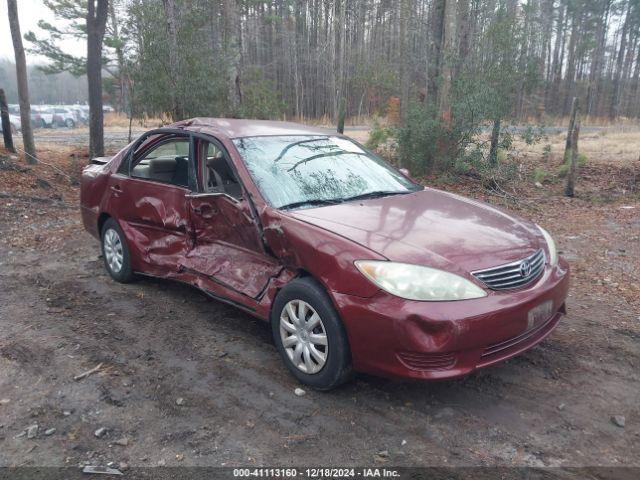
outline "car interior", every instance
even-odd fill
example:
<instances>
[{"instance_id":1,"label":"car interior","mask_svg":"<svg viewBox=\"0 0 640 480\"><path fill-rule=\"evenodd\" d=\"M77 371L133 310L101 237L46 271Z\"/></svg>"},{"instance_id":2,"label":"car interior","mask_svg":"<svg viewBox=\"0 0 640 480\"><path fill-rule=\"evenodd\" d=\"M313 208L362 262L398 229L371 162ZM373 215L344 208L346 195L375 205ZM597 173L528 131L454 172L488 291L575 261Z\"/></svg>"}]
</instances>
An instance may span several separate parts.
<instances>
[{"instance_id":1,"label":"car interior","mask_svg":"<svg viewBox=\"0 0 640 480\"><path fill-rule=\"evenodd\" d=\"M183 187L189 187L189 140L185 138L172 138L161 143L145 153L143 157L135 163L131 171L132 177L142 178ZM239 200L242 196L242 189L221 147L216 143L203 140L197 140L196 150L198 154L199 175L203 193L224 193Z\"/></svg>"},{"instance_id":2,"label":"car interior","mask_svg":"<svg viewBox=\"0 0 640 480\"><path fill-rule=\"evenodd\" d=\"M204 193L215 193L219 192L227 194L234 198L239 199L242 195L242 189L222 150L214 143L201 141L199 151L201 152L200 173Z\"/></svg>"},{"instance_id":3,"label":"car interior","mask_svg":"<svg viewBox=\"0 0 640 480\"><path fill-rule=\"evenodd\" d=\"M188 139L181 138L167 141L154 148L143 157L131 170L131 175L135 177L147 179L183 187L189 187L189 143Z\"/></svg>"}]
</instances>

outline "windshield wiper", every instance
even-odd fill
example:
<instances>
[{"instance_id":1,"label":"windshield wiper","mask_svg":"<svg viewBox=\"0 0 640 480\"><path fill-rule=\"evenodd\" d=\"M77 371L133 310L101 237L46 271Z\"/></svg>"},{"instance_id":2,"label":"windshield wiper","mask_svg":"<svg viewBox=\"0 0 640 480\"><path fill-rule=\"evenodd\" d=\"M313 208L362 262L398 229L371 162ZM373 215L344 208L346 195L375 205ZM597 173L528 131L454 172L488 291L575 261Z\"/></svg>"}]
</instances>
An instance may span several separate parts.
<instances>
[{"instance_id":1,"label":"windshield wiper","mask_svg":"<svg viewBox=\"0 0 640 480\"><path fill-rule=\"evenodd\" d=\"M344 201L348 201L365 199L378 198L386 196L397 195L412 193L411 189L406 191L377 191L369 192L362 194L342 199Z\"/></svg>"},{"instance_id":2,"label":"windshield wiper","mask_svg":"<svg viewBox=\"0 0 640 480\"><path fill-rule=\"evenodd\" d=\"M328 205L335 205L340 203L343 201L340 199L333 200L329 199L311 199L291 203L278 207L281 209L292 209L305 206Z\"/></svg>"}]
</instances>

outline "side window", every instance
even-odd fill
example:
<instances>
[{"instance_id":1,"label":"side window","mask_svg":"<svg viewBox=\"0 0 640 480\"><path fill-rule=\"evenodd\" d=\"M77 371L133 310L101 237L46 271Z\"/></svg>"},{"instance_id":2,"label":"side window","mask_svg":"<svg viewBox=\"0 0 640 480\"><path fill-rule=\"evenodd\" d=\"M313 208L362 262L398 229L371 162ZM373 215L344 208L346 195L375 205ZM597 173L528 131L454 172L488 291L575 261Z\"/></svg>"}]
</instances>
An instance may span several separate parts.
<instances>
[{"instance_id":1,"label":"side window","mask_svg":"<svg viewBox=\"0 0 640 480\"><path fill-rule=\"evenodd\" d=\"M189 138L174 138L164 142L145 153L141 158L137 158L131 171L131 177L142 178L188 188L189 186Z\"/></svg>"},{"instance_id":2,"label":"side window","mask_svg":"<svg viewBox=\"0 0 640 480\"><path fill-rule=\"evenodd\" d=\"M233 170L230 165L225 153L216 143L211 142L201 141L200 146L199 176L202 182L202 188L205 193L225 193L237 199L242 198L242 189Z\"/></svg>"}]
</instances>

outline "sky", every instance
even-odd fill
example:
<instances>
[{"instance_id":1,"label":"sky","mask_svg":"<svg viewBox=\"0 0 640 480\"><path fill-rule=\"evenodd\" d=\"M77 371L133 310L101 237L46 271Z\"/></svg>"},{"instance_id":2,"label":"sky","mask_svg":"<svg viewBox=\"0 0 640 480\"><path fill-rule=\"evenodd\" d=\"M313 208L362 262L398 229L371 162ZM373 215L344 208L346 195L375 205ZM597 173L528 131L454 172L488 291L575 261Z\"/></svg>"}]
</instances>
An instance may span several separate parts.
<instances>
[{"instance_id":1,"label":"sky","mask_svg":"<svg viewBox=\"0 0 640 480\"><path fill-rule=\"evenodd\" d=\"M23 35L30 30L35 32L38 37L43 37L42 32L37 25L39 20L43 19L55 25L60 22L55 16L51 10L44 6L42 0L17 0L21 31ZM0 0L0 58L6 59L15 60L11 35L8 19L7 0ZM69 39L60 44L66 52L75 55L86 55L86 43L80 40L74 39ZM26 55L28 64L39 64L46 63L46 59L36 56L27 52ZM29 44L23 39L25 49L29 48Z\"/></svg>"}]
</instances>

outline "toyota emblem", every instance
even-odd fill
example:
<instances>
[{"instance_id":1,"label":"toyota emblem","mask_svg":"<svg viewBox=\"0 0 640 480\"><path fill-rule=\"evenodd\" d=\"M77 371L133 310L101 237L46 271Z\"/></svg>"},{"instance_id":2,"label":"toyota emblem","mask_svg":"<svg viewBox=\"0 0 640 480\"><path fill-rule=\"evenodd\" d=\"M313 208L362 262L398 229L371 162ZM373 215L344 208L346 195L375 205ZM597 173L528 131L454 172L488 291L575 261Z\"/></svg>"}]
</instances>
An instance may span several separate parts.
<instances>
[{"instance_id":1,"label":"toyota emblem","mask_svg":"<svg viewBox=\"0 0 640 480\"><path fill-rule=\"evenodd\" d=\"M528 260L525 260L521 263L520 268L520 274L523 278L528 277L531 273L531 269L532 271L531 265Z\"/></svg>"}]
</instances>

